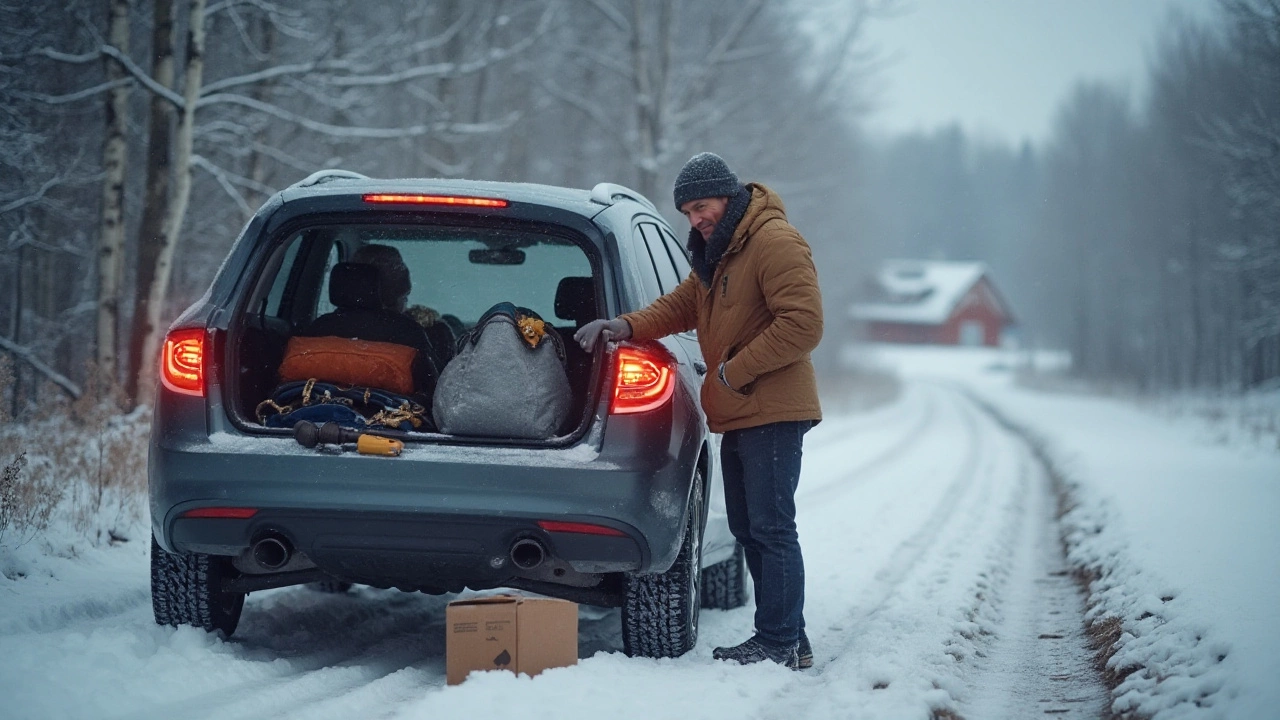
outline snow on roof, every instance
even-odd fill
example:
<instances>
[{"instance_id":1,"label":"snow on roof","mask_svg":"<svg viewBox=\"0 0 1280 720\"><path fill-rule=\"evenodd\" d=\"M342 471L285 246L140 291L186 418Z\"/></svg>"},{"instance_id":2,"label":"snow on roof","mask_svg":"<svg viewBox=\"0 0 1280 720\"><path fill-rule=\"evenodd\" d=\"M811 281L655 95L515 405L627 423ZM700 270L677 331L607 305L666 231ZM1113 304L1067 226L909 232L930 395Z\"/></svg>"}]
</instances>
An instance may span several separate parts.
<instances>
[{"instance_id":1,"label":"snow on roof","mask_svg":"<svg viewBox=\"0 0 1280 720\"><path fill-rule=\"evenodd\" d=\"M875 276L877 296L874 302L855 303L850 309L850 315L853 319L920 324L944 324L961 299L988 271L984 263L974 262L900 260L885 260Z\"/></svg>"}]
</instances>

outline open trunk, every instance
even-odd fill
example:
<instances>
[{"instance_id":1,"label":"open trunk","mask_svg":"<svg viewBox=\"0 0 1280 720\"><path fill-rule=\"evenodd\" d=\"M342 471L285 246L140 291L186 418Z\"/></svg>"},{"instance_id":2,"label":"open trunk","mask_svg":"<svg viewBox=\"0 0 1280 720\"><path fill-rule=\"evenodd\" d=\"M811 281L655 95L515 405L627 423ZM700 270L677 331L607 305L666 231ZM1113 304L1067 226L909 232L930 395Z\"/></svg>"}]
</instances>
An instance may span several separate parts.
<instances>
[{"instance_id":1,"label":"open trunk","mask_svg":"<svg viewBox=\"0 0 1280 720\"><path fill-rule=\"evenodd\" d=\"M384 219L344 220L283 229L258 263L243 304L237 308L228 330L224 379L228 412L242 430L287 435L289 430L265 427L263 414L275 410L264 403L282 383L280 371L291 338L328 336L413 345L417 327L426 341L416 346L411 397L430 413L435 378L453 358L459 341L494 304L505 302L535 312L560 339L570 395L568 415L550 437L536 440L444 435L428 424L410 434L423 441L562 445L575 441L588 427L600 378L597 363L572 340L577 327L603 315L598 251L588 240L563 227L533 224L518 225L386 223Z\"/></svg>"}]
</instances>

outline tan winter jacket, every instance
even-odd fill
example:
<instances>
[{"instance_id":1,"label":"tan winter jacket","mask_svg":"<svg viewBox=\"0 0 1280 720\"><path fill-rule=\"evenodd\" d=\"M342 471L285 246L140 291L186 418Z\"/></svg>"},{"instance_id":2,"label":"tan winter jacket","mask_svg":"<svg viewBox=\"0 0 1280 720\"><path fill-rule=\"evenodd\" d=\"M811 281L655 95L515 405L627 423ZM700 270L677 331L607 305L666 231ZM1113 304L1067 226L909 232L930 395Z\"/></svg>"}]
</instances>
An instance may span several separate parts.
<instances>
[{"instance_id":1,"label":"tan winter jacket","mask_svg":"<svg viewBox=\"0 0 1280 720\"><path fill-rule=\"evenodd\" d=\"M821 338L823 325L821 298L810 248L795 228L788 223L780 196L759 183L747 184L753 196L716 270L710 291L693 271L678 287L641 310L621 316L630 323L634 340L653 339L695 328L708 370L701 391L701 401L712 432L723 432L777 422L822 419L810 354ZM722 383L716 372L721 362L726 362L725 377L734 390Z\"/></svg>"}]
</instances>

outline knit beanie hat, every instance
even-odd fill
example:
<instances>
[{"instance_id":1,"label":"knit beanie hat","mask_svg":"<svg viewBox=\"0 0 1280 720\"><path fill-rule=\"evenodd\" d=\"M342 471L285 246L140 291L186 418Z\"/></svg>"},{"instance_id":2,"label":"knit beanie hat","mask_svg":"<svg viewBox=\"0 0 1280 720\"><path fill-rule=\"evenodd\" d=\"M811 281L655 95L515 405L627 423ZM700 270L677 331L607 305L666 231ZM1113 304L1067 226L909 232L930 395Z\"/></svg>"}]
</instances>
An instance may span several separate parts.
<instances>
[{"instance_id":1,"label":"knit beanie hat","mask_svg":"<svg viewBox=\"0 0 1280 720\"><path fill-rule=\"evenodd\" d=\"M702 152L688 160L676 178L674 189L674 199L678 210L688 201L711 197L733 197L741 187L738 178L729 168L722 158L712 152Z\"/></svg>"}]
</instances>

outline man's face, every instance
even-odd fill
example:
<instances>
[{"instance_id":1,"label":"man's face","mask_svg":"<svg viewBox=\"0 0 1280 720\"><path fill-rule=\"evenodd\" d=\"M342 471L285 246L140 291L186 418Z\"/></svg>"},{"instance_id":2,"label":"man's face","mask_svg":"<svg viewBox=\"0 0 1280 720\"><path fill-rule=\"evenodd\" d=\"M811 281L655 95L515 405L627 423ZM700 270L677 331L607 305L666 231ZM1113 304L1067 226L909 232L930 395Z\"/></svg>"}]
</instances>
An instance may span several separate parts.
<instances>
[{"instance_id":1,"label":"man's face","mask_svg":"<svg viewBox=\"0 0 1280 720\"><path fill-rule=\"evenodd\" d=\"M716 225L725 214L728 202L728 197L714 197L693 200L686 202L680 207L680 211L685 215L692 227L698 230L704 240L709 239Z\"/></svg>"}]
</instances>

